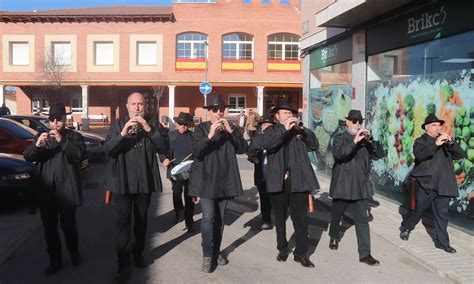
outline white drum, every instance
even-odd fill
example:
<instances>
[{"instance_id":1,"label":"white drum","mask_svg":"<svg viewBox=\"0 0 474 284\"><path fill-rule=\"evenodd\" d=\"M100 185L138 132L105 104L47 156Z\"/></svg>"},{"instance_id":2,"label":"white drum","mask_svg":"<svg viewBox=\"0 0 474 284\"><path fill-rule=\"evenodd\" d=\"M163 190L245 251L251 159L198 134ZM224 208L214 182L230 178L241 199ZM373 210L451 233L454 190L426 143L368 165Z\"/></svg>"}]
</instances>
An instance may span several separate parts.
<instances>
[{"instance_id":1,"label":"white drum","mask_svg":"<svg viewBox=\"0 0 474 284\"><path fill-rule=\"evenodd\" d=\"M180 181L184 181L189 179L190 175L189 173L193 162L193 160L189 160L182 162L171 169L171 178L174 180Z\"/></svg>"}]
</instances>

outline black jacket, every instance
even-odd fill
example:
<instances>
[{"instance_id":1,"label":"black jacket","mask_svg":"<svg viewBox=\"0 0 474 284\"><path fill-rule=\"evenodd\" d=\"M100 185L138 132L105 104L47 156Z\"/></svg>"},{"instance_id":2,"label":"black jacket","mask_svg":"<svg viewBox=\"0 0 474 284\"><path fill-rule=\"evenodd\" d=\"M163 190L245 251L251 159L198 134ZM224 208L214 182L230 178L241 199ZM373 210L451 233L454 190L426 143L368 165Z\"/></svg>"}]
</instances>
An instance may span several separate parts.
<instances>
[{"instance_id":1,"label":"black jacket","mask_svg":"<svg viewBox=\"0 0 474 284\"><path fill-rule=\"evenodd\" d=\"M36 142L39 136L36 137L31 145L26 148L23 154L26 160L30 162L36 162L34 173L35 173L35 181L39 183L35 194L40 202L47 202L56 199L61 206L77 207L82 205L82 193L79 178L79 170L81 161L87 158L87 150L82 136L77 132L67 129L61 130L62 139L59 144L54 138L49 137L44 148L36 147Z\"/></svg>"},{"instance_id":2,"label":"black jacket","mask_svg":"<svg viewBox=\"0 0 474 284\"><path fill-rule=\"evenodd\" d=\"M431 137L425 133L415 141L413 148L415 157L415 166L411 176L416 178L419 185L425 190L431 190L438 191L439 195L455 197L458 196L458 190L453 165L453 160L463 159L466 156L456 142L451 146L444 144L438 147L435 143L436 139Z\"/></svg>"},{"instance_id":3,"label":"black jacket","mask_svg":"<svg viewBox=\"0 0 474 284\"><path fill-rule=\"evenodd\" d=\"M267 192L272 193L281 192L283 189L285 170L289 170L289 174L291 181L291 188L292 192L308 192L314 190L321 188L320 187L309 159L308 152L317 151L319 144L314 133L305 127L302 131L297 131L292 129L288 132L280 122L264 130L262 142L263 148L267 150L268 157L267 174L266 178ZM287 147L287 163L288 167L285 169L285 147Z\"/></svg>"},{"instance_id":4,"label":"black jacket","mask_svg":"<svg viewBox=\"0 0 474 284\"><path fill-rule=\"evenodd\" d=\"M238 165L237 163L236 154L245 154L248 146L241 133L236 126L232 126L233 130L231 134L227 133L223 134L219 133L210 141L208 138L211 122L207 121L198 125L193 134L193 153L194 161L191 168L189 184L189 195L207 198L225 198L238 196L243 194L243 192Z\"/></svg>"},{"instance_id":5,"label":"black jacket","mask_svg":"<svg viewBox=\"0 0 474 284\"><path fill-rule=\"evenodd\" d=\"M264 151L262 143L263 135L260 130L256 135L252 137L249 145L247 153L249 161L254 162L254 184L258 186L264 184L265 180L263 168L264 157L263 152Z\"/></svg>"},{"instance_id":6,"label":"black jacket","mask_svg":"<svg viewBox=\"0 0 474 284\"><path fill-rule=\"evenodd\" d=\"M166 159L172 160L175 158L174 151L174 143L178 136L183 135L185 138L186 143L189 143L191 150L192 148L192 132L188 130L184 133L180 134L177 130L173 130L168 132L169 148L168 152L163 154L159 154L160 161L162 162ZM171 170L174 166L178 165L181 161L176 161L175 159L167 168L167 178L171 180ZM193 160L192 156L191 157L186 160ZM192 152L188 153L192 154Z\"/></svg>"},{"instance_id":7,"label":"black jacket","mask_svg":"<svg viewBox=\"0 0 474 284\"><path fill-rule=\"evenodd\" d=\"M137 175L141 193L150 193L156 191L162 192L162 186L159 169L157 153L166 153L168 150L168 139L166 130L158 123L153 119L145 118L152 129L148 134L144 131L139 132L136 138L126 138L121 136L121 131L126 123L130 118L127 116L114 121L111 125L103 147L106 154L111 157L107 184L106 189L115 193L124 194L136 193L129 188L128 183L128 179L131 175L129 171L134 171L132 175ZM127 159L134 159L140 162L131 165L126 162Z\"/></svg>"},{"instance_id":8,"label":"black jacket","mask_svg":"<svg viewBox=\"0 0 474 284\"><path fill-rule=\"evenodd\" d=\"M354 136L345 131L335 136L333 140L332 150L335 161L332 171L332 175L329 195L334 199L357 200L369 198L374 194L370 181L370 159L376 160L383 157L383 150L379 142L375 141L368 143L364 140L354 144Z\"/></svg>"}]
</instances>

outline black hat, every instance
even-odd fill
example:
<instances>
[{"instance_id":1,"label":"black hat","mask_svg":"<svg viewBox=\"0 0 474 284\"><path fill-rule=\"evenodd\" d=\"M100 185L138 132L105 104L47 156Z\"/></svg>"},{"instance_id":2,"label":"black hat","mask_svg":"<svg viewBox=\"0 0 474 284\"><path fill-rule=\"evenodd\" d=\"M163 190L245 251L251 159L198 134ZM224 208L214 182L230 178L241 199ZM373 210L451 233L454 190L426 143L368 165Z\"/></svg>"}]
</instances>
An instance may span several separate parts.
<instances>
[{"instance_id":1,"label":"black hat","mask_svg":"<svg viewBox=\"0 0 474 284\"><path fill-rule=\"evenodd\" d=\"M229 107L229 105L226 105L224 102L224 100L220 94L217 94L210 98L209 102L208 100L208 105L204 106L204 108L209 109L211 109L215 107Z\"/></svg>"},{"instance_id":2,"label":"black hat","mask_svg":"<svg viewBox=\"0 0 474 284\"><path fill-rule=\"evenodd\" d=\"M174 122L179 124L182 125L189 125L193 123L193 119L191 115L188 113L184 112L180 112L178 116L173 118Z\"/></svg>"},{"instance_id":3,"label":"black hat","mask_svg":"<svg viewBox=\"0 0 474 284\"><path fill-rule=\"evenodd\" d=\"M54 116L65 116L70 114L73 112L66 112L65 107L66 106L62 103L57 103L55 104L49 108L49 113L48 115L49 117Z\"/></svg>"},{"instance_id":4,"label":"black hat","mask_svg":"<svg viewBox=\"0 0 474 284\"><path fill-rule=\"evenodd\" d=\"M274 124L276 123L272 115L263 115L259 118L258 125L261 125L265 123L270 123Z\"/></svg>"},{"instance_id":5,"label":"black hat","mask_svg":"<svg viewBox=\"0 0 474 284\"><path fill-rule=\"evenodd\" d=\"M348 120L356 119L359 120L364 120L364 118L363 118L360 110L352 110L354 109L350 110L348 116L345 118Z\"/></svg>"},{"instance_id":6,"label":"black hat","mask_svg":"<svg viewBox=\"0 0 474 284\"><path fill-rule=\"evenodd\" d=\"M289 102L284 101L282 102L280 102L276 107L272 109L272 112L275 113L279 111L281 109L288 110L292 112L293 113L297 113L298 111L292 108L288 103Z\"/></svg>"},{"instance_id":7,"label":"black hat","mask_svg":"<svg viewBox=\"0 0 474 284\"><path fill-rule=\"evenodd\" d=\"M429 124L436 122L439 122L441 126L442 125L446 122L443 120L438 119L434 114L430 114L425 118L425 122L421 125L422 129L425 129L425 127L428 123Z\"/></svg>"}]
</instances>

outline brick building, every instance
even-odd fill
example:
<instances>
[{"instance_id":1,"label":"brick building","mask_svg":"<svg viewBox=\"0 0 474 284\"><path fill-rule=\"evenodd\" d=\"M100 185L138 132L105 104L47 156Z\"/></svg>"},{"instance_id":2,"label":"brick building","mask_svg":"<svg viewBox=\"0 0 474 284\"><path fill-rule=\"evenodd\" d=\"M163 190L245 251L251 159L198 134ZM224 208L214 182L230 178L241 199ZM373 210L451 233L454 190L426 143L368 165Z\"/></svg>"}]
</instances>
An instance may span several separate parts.
<instances>
[{"instance_id":1,"label":"brick building","mask_svg":"<svg viewBox=\"0 0 474 284\"><path fill-rule=\"evenodd\" d=\"M301 14L299 1L231 1L219 0L214 3L175 3L169 7L140 7L122 6L19 12L0 11L0 87L0 100L5 101L13 113L26 114L46 111L50 104L61 101L73 112L74 121L90 119L102 114L112 119L124 114L126 98L133 90L144 93L149 103L149 112L156 115L173 117L181 111L187 111L201 120L205 114L203 109L204 99L198 88L200 83L207 80L214 86L211 94L221 93L230 105L229 115L238 113L239 109L254 109L261 113L265 113L280 100L287 100L295 107L302 109L302 81L299 55L300 21Z\"/></svg>"}]
</instances>

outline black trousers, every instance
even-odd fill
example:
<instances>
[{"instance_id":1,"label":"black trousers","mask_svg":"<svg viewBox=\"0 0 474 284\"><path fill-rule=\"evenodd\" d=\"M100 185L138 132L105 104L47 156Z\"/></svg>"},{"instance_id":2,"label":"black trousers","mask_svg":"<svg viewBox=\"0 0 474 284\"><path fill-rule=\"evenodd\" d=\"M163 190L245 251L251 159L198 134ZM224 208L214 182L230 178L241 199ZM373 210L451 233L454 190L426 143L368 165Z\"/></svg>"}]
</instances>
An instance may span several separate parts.
<instances>
[{"instance_id":1,"label":"black trousers","mask_svg":"<svg viewBox=\"0 0 474 284\"><path fill-rule=\"evenodd\" d=\"M305 257L308 249L308 219L307 215L308 201L308 192L291 192L291 183L290 179L287 179L284 184L283 192L274 193L270 193L271 203L275 216L275 224L277 239L277 249L280 251L288 249L288 242L286 236L286 220L288 216L288 211L292 221L295 232L296 243L294 255L300 257Z\"/></svg>"},{"instance_id":2,"label":"black trousers","mask_svg":"<svg viewBox=\"0 0 474 284\"><path fill-rule=\"evenodd\" d=\"M352 211L354 220L357 240L359 257L362 259L371 253L369 220L368 211L369 206L368 203L368 199L354 200L332 199L331 220L329 233L330 239L340 240L341 220L346 210L348 209Z\"/></svg>"},{"instance_id":3,"label":"black trousers","mask_svg":"<svg viewBox=\"0 0 474 284\"><path fill-rule=\"evenodd\" d=\"M271 205L270 196L267 192L266 188L266 184L265 182L257 185L258 193L259 191L260 205L260 209L262 217L263 222L266 223L272 223L271 216Z\"/></svg>"},{"instance_id":4,"label":"black trousers","mask_svg":"<svg viewBox=\"0 0 474 284\"><path fill-rule=\"evenodd\" d=\"M78 252L78 234L76 220L76 208L62 205L58 203L58 201L53 200L40 203L40 212L42 221L44 228L44 232L47 246L47 250L50 257L50 261L53 262L60 263L62 258L61 253L61 242L58 230L58 221L60 222L60 226L64 234L66 246L70 254Z\"/></svg>"},{"instance_id":5,"label":"black trousers","mask_svg":"<svg viewBox=\"0 0 474 284\"><path fill-rule=\"evenodd\" d=\"M424 212L427 208L431 206L433 214L436 233L437 243L443 246L449 246L450 244L447 230L448 222L449 205L450 197L440 195L435 191L426 191L418 187L416 197L417 203L415 211L409 211L402 222L401 227L402 230L406 229L412 231L421 218Z\"/></svg>"},{"instance_id":6,"label":"black trousers","mask_svg":"<svg viewBox=\"0 0 474 284\"><path fill-rule=\"evenodd\" d=\"M180 216L184 209L184 215L186 227L189 228L193 227L194 223L193 217L194 213L194 203L191 196L189 196L188 191L188 180L184 181L172 181L173 200L173 204L176 215ZM182 201L183 191L184 193L184 207L183 204L183 199Z\"/></svg>"},{"instance_id":7,"label":"black trousers","mask_svg":"<svg viewBox=\"0 0 474 284\"><path fill-rule=\"evenodd\" d=\"M151 194L140 193L134 194L120 194L114 193L113 196L117 216L116 225L116 247L118 258L118 263L120 268L130 265L130 256L131 252L135 256L140 256L144 249L147 225L147 215ZM134 228L133 229L135 242L132 246L131 235L132 213L133 215Z\"/></svg>"}]
</instances>

